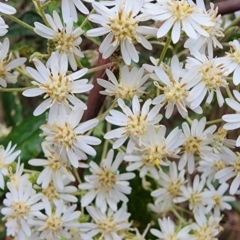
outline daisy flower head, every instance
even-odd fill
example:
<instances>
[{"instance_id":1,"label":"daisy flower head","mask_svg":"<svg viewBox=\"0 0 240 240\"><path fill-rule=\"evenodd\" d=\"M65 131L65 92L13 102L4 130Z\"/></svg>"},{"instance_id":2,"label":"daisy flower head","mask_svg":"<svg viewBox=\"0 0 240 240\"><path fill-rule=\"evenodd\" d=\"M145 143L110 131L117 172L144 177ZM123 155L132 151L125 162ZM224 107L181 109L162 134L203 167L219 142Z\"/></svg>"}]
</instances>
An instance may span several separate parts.
<instances>
[{"instance_id":1,"label":"daisy flower head","mask_svg":"<svg viewBox=\"0 0 240 240\"><path fill-rule=\"evenodd\" d=\"M198 214L202 214L206 213L206 205L214 202L211 198L208 193L204 191L204 188L206 181L205 177L200 179L199 175L195 175L192 186L182 186L180 187L181 193L181 195L177 197L173 200L175 203L179 203L188 201L190 210L193 210L194 216Z\"/></svg>"},{"instance_id":2,"label":"daisy flower head","mask_svg":"<svg viewBox=\"0 0 240 240\"><path fill-rule=\"evenodd\" d=\"M80 228L82 232L84 232L86 239L91 239L95 236L97 236L97 239L112 240L120 239L124 239L124 237L131 225L131 223L129 223L128 218L130 217L130 213L127 212L127 208L126 205L122 205L120 209L116 211L112 211L111 209L106 213L102 213L101 210L95 207L91 206L87 206L86 208L88 212L94 221L94 223L82 223Z\"/></svg>"},{"instance_id":3,"label":"daisy flower head","mask_svg":"<svg viewBox=\"0 0 240 240\"><path fill-rule=\"evenodd\" d=\"M208 32L201 26L213 26L214 24L209 16L199 7L193 1L189 0L182 0L178 1L172 0L165 0L167 1L158 0L157 3L150 3L145 5L144 9L144 13L149 14L153 20L158 21L165 21L160 27L157 32L157 38L160 38L164 36L171 30L171 38L173 43L177 43L180 39L181 31L182 30L186 33L188 37L196 39L199 33L204 36L209 36ZM202 0L198 2L204 4Z\"/></svg>"},{"instance_id":4,"label":"daisy flower head","mask_svg":"<svg viewBox=\"0 0 240 240\"><path fill-rule=\"evenodd\" d=\"M180 230L176 226L174 222L168 217L169 218L158 219L158 221L161 231L160 231L157 229L150 229L150 231L156 238L157 236L159 240L183 240L190 239L190 235L188 233L190 232L191 228L190 226L187 226L183 228Z\"/></svg>"},{"instance_id":5,"label":"daisy flower head","mask_svg":"<svg viewBox=\"0 0 240 240\"><path fill-rule=\"evenodd\" d=\"M16 189L12 184L8 182L7 186L10 192L6 194L6 197L3 202L4 206L1 210L1 213L6 217L4 217L6 221L7 235L15 237L20 240L25 240L26 238L31 236L31 229L29 223L33 217L40 214L40 210L44 208L43 202L39 202L41 198L41 194L36 194L31 185L25 187L20 184Z\"/></svg>"},{"instance_id":6,"label":"daisy flower head","mask_svg":"<svg viewBox=\"0 0 240 240\"><path fill-rule=\"evenodd\" d=\"M155 202L154 200L155 205L161 204L164 210L170 208L173 203L173 199L177 197L181 194L181 189L179 188L184 185L186 181L184 176L185 174L185 170L181 170L178 174L177 166L175 162L172 162L170 166L169 167L169 174L164 173L163 170L160 174L159 173L160 177L157 182L160 187L152 192L151 196L155 198Z\"/></svg>"},{"instance_id":7,"label":"daisy flower head","mask_svg":"<svg viewBox=\"0 0 240 240\"><path fill-rule=\"evenodd\" d=\"M51 181L52 183L53 181L54 186L62 190L64 186L63 179L64 181L63 177L65 177L69 180L71 181L75 181L75 179L72 173L71 173L68 159L62 154L58 153L57 148L51 145L47 144L43 142L42 147L44 154L47 159L32 159L28 161L29 164L33 166L40 166L44 167L44 168L39 175L37 180L37 184L41 185L43 189L47 188Z\"/></svg>"},{"instance_id":8,"label":"daisy flower head","mask_svg":"<svg viewBox=\"0 0 240 240\"><path fill-rule=\"evenodd\" d=\"M209 217L204 215L205 214L197 214L193 217L195 217L196 222L191 224L191 227L193 231L192 238L190 239L195 240L203 240L207 239L212 240L218 239L217 236L223 229L220 224L220 222L222 218L218 215L210 215Z\"/></svg>"},{"instance_id":9,"label":"daisy flower head","mask_svg":"<svg viewBox=\"0 0 240 240\"><path fill-rule=\"evenodd\" d=\"M31 184L29 180L29 174L25 173L26 174L23 174L24 170L24 163L21 164L20 161L20 157L18 157L18 159L16 168L15 172L10 166L8 169L9 172L7 176L8 178L8 182L10 182L13 187L18 188L19 185L22 185L23 187L27 187Z\"/></svg>"},{"instance_id":10,"label":"daisy flower head","mask_svg":"<svg viewBox=\"0 0 240 240\"><path fill-rule=\"evenodd\" d=\"M169 133L169 135L165 138L166 132L166 127L161 125L157 130L151 124L148 128L146 135L142 139L141 146L136 146L137 151L132 152L129 148L126 154L123 159L128 162L127 171L132 171L140 168L140 177L142 178L149 172L153 178L158 179L159 177L159 170L161 170L161 166L169 166L170 164L169 158L179 158L178 154L180 150L179 147L184 141L184 137L181 130L177 127Z\"/></svg>"},{"instance_id":11,"label":"daisy flower head","mask_svg":"<svg viewBox=\"0 0 240 240\"><path fill-rule=\"evenodd\" d=\"M226 56L224 57L219 58L219 63L223 64L226 70L226 74L230 74L233 73L233 82L236 86L237 85L240 83L240 77L239 79L240 71L240 44L238 40L234 40L234 41L229 43L230 47L230 51L228 52L226 52Z\"/></svg>"},{"instance_id":12,"label":"daisy flower head","mask_svg":"<svg viewBox=\"0 0 240 240\"><path fill-rule=\"evenodd\" d=\"M16 145L12 146L12 144L13 143L9 142L6 148L6 149L2 146L0 146L0 188L3 189L4 189L5 182L4 181L4 176L10 175L9 174L9 168L10 164L14 162L16 158L20 155L21 151L20 150L14 151L16 147Z\"/></svg>"},{"instance_id":13,"label":"daisy flower head","mask_svg":"<svg viewBox=\"0 0 240 240\"><path fill-rule=\"evenodd\" d=\"M217 37L218 38L224 37L223 28L222 30L221 23L221 15L218 15L218 8L214 9L214 4L210 2L210 9L206 13L210 16L211 20L214 24L213 26L202 26L203 29L206 30L209 35L210 36L204 36L200 34L198 34L198 38L194 39L195 38L190 38L185 42L184 47L189 49L193 48L199 51L200 53L208 55L211 58L213 58L213 48L217 47L222 49L222 44L218 41ZM204 4L203 3L202 7L205 12L206 10Z\"/></svg>"},{"instance_id":14,"label":"daisy flower head","mask_svg":"<svg viewBox=\"0 0 240 240\"><path fill-rule=\"evenodd\" d=\"M120 174L118 169L123 159L123 154L118 153L115 160L113 161L114 150L109 150L106 159L102 160L99 167L95 162L92 161L89 163L91 175L87 175L84 177L86 182L79 185L79 189L88 190L88 192L82 197L81 202L82 207L89 205L95 199L95 205L104 213L107 208L107 204L113 211L117 211L117 205L119 201L123 201L125 203L129 200L125 195L131 193L131 188L128 181L129 180L135 177L135 173L126 173Z\"/></svg>"},{"instance_id":15,"label":"daisy flower head","mask_svg":"<svg viewBox=\"0 0 240 240\"><path fill-rule=\"evenodd\" d=\"M192 81L196 83L195 84L189 94L187 101L189 101L193 109L194 108L199 107L208 92L208 96L206 102L208 104L212 103L213 98L215 92L216 94L219 107L222 107L224 100L220 89L221 87L225 88L229 85L226 79L227 75L223 67L216 58L212 59L208 58L204 54L200 54L198 51L192 50L192 55L193 53L194 58L190 57L187 58L186 67L191 74Z\"/></svg>"},{"instance_id":16,"label":"daisy flower head","mask_svg":"<svg viewBox=\"0 0 240 240\"><path fill-rule=\"evenodd\" d=\"M85 68L68 75L67 73L68 67L67 56L64 54L59 57L54 52L51 57L52 59L50 68L47 68L40 60L36 59L33 60L36 68L28 67L26 69L30 76L36 80L31 83L37 87L25 90L23 93L24 96L29 97L33 97L45 94L44 97L45 100L34 110L33 114L37 116L41 114L50 108L50 111L48 121L53 122L56 118L59 111L62 106L66 107L71 108L77 105L82 107L83 109L87 108L86 104L76 97L75 98L74 94L87 92L93 88L93 84L88 84L88 79L78 79L87 73L88 69Z\"/></svg>"},{"instance_id":17,"label":"daisy flower head","mask_svg":"<svg viewBox=\"0 0 240 240\"><path fill-rule=\"evenodd\" d=\"M143 87L143 85L149 78L149 74L144 75L143 77L144 71L143 67L139 69L135 67L130 70L127 66L125 66L120 69L120 77L119 81L118 81L113 73L113 72L108 69L107 68L106 73L109 79L109 81L102 79L98 78L97 80L98 84L105 88L105 90L104 91L100 91L101 94L106 95L113 96L118 99L119 98L123 99L130 100L134 97L134 95L138 96L138 97L143 94L146 87Z\"/></svg>"},{"instance_id":18,"label":"daisy flower head","mask_svg":"<svg viewBox=\"0 0 240 240\"><path fill-rule=\"evenodd\" d=\"M88 8L84 5L83 1L91 3L95 1L96 0L62 0L61 4L61 8L64 21L64 22L68 23L66 22L72 21L77 22L78 20L78 15L77 10L84 14L89 14L89 12Z\"/></svg>"},{"instance_id":19,"label":"daisy flower head","mask_svg":"<svg viewBox=\"0 0 240 240\"><path fill-rule=\"evenodd\" d=\"M76 203L78 200L76 196L73 194L77 192L77 188L74 186L68 185L71 183L64 175L63 177L63 186L60 190L57 186L54 185L53 181L50 182L46 188L42 189L40 193L43 200L47 200L52 203L56 203L60 200L64 201L64 203Z\"/></svg>"},{"instance_id":20,"label":"daisy flower head","mask_svg":"<svg viewBox=\"0 0 240 240\"><path fill-rule=\"evenodd\" d=\"M231 196L228 196L224 195L228 189L229 187L230 186L226 183L222 183L216 190L215 187L210 183L206 184L208 185L209 191L207 189L207 191L211 197L214 202L214 203L208 205L207 207L209 211L212 209L214 210L214 215L216 215L220 216L221 211L225 210L223 209L231 210L232 208L232 206L227 202L232 202L236 200L235 197Z\"/></svg>"},{"instance_id":21,"label":"daisy flower head","mask_svg":"<svg viewBox=\"0 0 240 240\"><path fill-rule=\"evenodd\" d=\"M48 239L57 240L62 238L63 237L66 239L71 239L71 235L68 230L76 229L76 230L80 227L80 223L78 223L78 219L80 216L81 212L79 211L75 211L77 206L76 204L69 207L65 206L62 200L57 202L53 205L51 205L49 201L45 200L44 201L44 206L45 214L41 213L37 215L38 216L31 221L31 225L37 227L39 232L40 232L39 239Z\"/></svg>"},{"instance_id":22,"label":"daisy flower head","mask_svg":"<svg viewBox=\"0 0 240 240\"><path fill-rule=\"evenodd\" d=\"M79 46L82 41L81 35L83 31L80 27L74 28L74 24L73 20L66 22L62 23L60 17L54 9L53 13L53 17L48 14L45 14L47 20L50 27L45 26L41 23L37 22L34 23L35 26L34 31L40 36L49 40L49 49L56 53L60 55L66 54L71 67L75 72L77 68L77 63L78 59L75 58L83 58L84 56ZM50 58L49 63L55 60ZM68 0L71 1L73 0Z\"/></svg>"},{"instance_id":23,"label":"daisy flower head","mask_svg":"<svg viewBox=\"0 0 240 240\"><path fill-rule=\"evenodd\" d=\"M142 137L147 134L147 130L149 125L153 125L157 123L161 120L162 116L163 115L159 114L160 106L155 106L150 111L150 106L152 102L150 98L146 101L145 101L141 109L140 105L139 100L135 94L132 101L132 110L126 105L122 99L118 99L118 104L120 108L124 111L122 112L115 110L109 110L110 116L106 116L106 121L114 125L121 126L118 128L107 132L104 136L105 139L110 139L117 138L113 145L114 150L115 149L123 145L125 141L129 138L131 140L141 144Z\"/></svg>"},{"instance_id":24,"label":"daisy flower head","mask_svg":"<svg viewBox=\"0 0 240 240\"><path fill-rule=\"evenodd\" d=\"M229 98L226 99L226 102L229 107L236 111L236 113L228 114L222 116L222 119L226 122L223 127L226 130L232 130L240 128L240 123L239 119L240 115L240 94L237 90L233 90L234 98L235 96L236 100ZM236 146L239 147L240 145L240 137L239 135L236 141Z\"/></svg>"},{"instance_id":25,"label":"daisy flower head","mask_svg":"<svg viewBox=\"0 0 240 240\"><path fill-rule=\"evenodd\" d=\"M99 121L96 119L92 119L83 123L79 124L84 112L84 110L79 106L71 110L68 114L65 108L61 108L58 116L53 123L48 123L40 127L44 133L41 135L45 136L45 141L47 144L54 145L58 149L58 153L65 155L68 159L70 163L73 167L78 168L80 159L85 160L87 159L87 154L95 157L96 153L94 148L89 145L98 145L102 142L98 138L91 136L84 135L84 133L95 127Z\"/></svg>"},{"instance_id":26,"label":"daisy flower head","mask_svg":"<svg viewBox=\"0 0 240 240\"><path fill-rule=\"evenodd\" d=\"M186 100L189 95L190 89L194 84L193 82L189 81L189 74L183 72L182 68L176 55L172 58L170 68L165 65L155 67L156 78L153 78L158 81L154 84L163 92L153 100L153 104L166 105L165 110L166 108L165 117L170 118L173 112L175 105L180 115L184 118L188 117L188 112L187 108L189 107L197 113L202 113L202 109L198 106L194 108L191 108L189 102Z\"/></svg>"},{"instance_id":27,"label":"daisy flower head","mask_svg":"<svg viewBox=\"0 0 240 240\"><path fill-rule=\"evenodd\" d=\"M226 149L226 151L222 154L222 158L223 160L226 164L225 168L224 168L220 170L216 173L215 178L219 180L220 183L223 183L229 180L230 179L234 178L230 186L229 194L234 195L237 191L240 185L240 153L231 151L230 149Z\"/></svg>"},{"instance_id":28,"label":"daisy flower head","mask_svg":"<svg viewBox=\"0 0 240 240\"><path fill-rule=\"evenodd\" d=\"M213 137L213 132L217 129L216 125L212 125L206 129L205 130L206 122L206 118L204 117L199 120L199 121L195 118L192 123L190 128L188 124L185 122L182 124L183 132L185 136L185 141L183 145L183 154L180 159L179 164L179 170L183 169L187 163L188 165L188 171L191 175L192 174L195 168L195 158L196 156L200 156L202 158L212 153L213 151L212 147L210 145L213 141L214 135Z\"/></svg>"},{"instance_id":29,"label":"daisy flower head","mask_svg":"<svg viewBox=\"0 0 240 240\"><path fill-rule=\"evenodd\" d=\"M87 36L91 37L95 37L100 36L107 34L106 38L102 42L99 49L100 53L102 53L102 57L105 59L111 56L116 49L120 46L121 54L125 63L130 66L131 61L138 62L139 60L139 56L134 45L135 41L139 43L148 50L152 50L152 47L148 40L143 35L156 35L156 29L152 27L144 26L139 26L139 22L145 21L145 16L141 12L142 7L145 1L141 0L135 1L129 0L115 0L115 6L109 9L101 2L94 2L92 5L95 10L98 14L89 14L89 20L102 26L98 28L92 29L87 31Z\"/></svg>"},{"instance_id":30,"label":"daisy flower head","mask_svg":"<svg viewBox=\"0 0 240 240\"><path fill-rule=\"evenodd\" d=\"M12 55L8 53L9 51L10 43L8 38L5 38L3 42L0 42L0 86L5 87L3 88L7 87L7 83L11 83L12 84L17 82L17 76L12 73L11 74L11 70L18 67L22 65L26 62L27 59L25 58L19 58L11 61Z\"/></svg>"},{"instance_id":31,"label":"daisy flower head","mask_svg":"<svg viewBox=\"0 0 240 240\"><path fill-rule=\"evenodd\" d=\"M212 180L216 180L215 175L217 172L225 168L226 168L227 164L224 160L223 162L222 155L219 153L212 153L210 154L205 156L200 159L197 170L199 170L197 171L203 175L201 176L207 178L207 182L211 182Z\"/></svg>"}]
</instances>

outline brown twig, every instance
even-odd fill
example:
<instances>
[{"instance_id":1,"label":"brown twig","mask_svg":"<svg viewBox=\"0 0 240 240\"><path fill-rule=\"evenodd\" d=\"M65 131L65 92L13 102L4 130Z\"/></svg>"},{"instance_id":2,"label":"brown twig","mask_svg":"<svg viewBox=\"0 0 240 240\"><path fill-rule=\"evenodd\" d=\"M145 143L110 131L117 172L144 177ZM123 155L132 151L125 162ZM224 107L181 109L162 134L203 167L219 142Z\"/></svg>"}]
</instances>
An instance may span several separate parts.
<instances>
[{"instance_id":1,"label":"brown twig","mask_svg":"<svg viewBox=\"0 0 240 240\"><path fill-rule=\"evenodd\" d=\"M217 2L215 3L215 7L218 7L218 13L222 15L232 13L236 11L240 10L240 0L224 0L226 1Z\"/></svg>"}]
</instances>

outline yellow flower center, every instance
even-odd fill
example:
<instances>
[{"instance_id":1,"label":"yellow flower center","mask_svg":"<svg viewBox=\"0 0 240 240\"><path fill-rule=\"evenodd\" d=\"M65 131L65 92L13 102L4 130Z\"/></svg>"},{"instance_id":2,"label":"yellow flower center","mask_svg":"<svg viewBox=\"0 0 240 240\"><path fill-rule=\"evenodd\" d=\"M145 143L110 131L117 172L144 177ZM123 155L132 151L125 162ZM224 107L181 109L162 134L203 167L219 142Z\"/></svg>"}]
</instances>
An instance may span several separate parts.
<instances>
[{"instance_id":1,"label":"yellow flower center","mask_svg":"<svg viewBox=\"0 0 240 240\"><path fill-rule=\"evenodd\" d=\"M58 233L58 232L62 230L63 224L61 218L51 215L50 217L49 215L44 226L40 229L41 231L46 230L44 231L48 230L53 232L53 235Z\"/></svg>"},{"instance_id":2,"label":"yellow flower center","mask_svg":"<svg viewBox=\"0 0 240 240\"><path fill-rule=\"evenodd\" d=\"M54 185L53 182L50 182L47 188L46 189L42 189L42 193L50 200L48 201L51 201L55 199L59 199L59 194Z\"/></svg>"},{"instance_id":3,"label":"yellow flower center","mask_svg":"<svg viewBox=\"0 0 240 240\"><path fill-rule=\"evenodd\" d=\"M26 217L29 212L30 208L29 204L28 206L25 202L19 200L19 201L14 202L12 206L13 212L14 212L14 216L12 216L13 218L18 219L22 218L26 218Z\"/></svg>"},{"instance_id":4,"label":"yellow flower center","mask_svg":"<svg viewBox=\"0 0 240 240\"><path fill-rule=\"evenodd\" d=\"M159 166L160 163L161 165L161 162L166 160L166 158L169 154L166 149L166 145L164 144L160 145L152 145L147 148L144 149L143 152L144 153L142 159L143 163L148 166Z\"/></svg>"},{"instance_id":5,"label":"yellow flower center","mask_svg":"<svg viewBox=\"0 0 240 240\"><path fill-rule=\"evenodd\" d=\"M97 174L98 178L98 182L100 183L100 188L98 190L102 189L103 188L108 192L113 188L116 183L116 173L111 171L112 170L107 169L102 167L101 170L101 172Z\"/></svg>"},{"instance_id":6,"label":"yellow flower center","mask_svg":"<svg viewBox=\"0 0 240 240\"><path fill-rule=\"evenodd\" d=\"M195 207L201 204L202 204L202 198L199 192L195 192L191 193L190 197L189 202L193 207Z\"/></svg>"},{"instance_id":7,"label":"yellow flower center","mask_svg":"<svg viewBox=\"0 0 240 240\"><path fill-rule=\"evenodd\" d=\"M56 51L63 52L67 54L71 52L74 52L74 47L79 45L81 41L80 34L81 36L81 31L80 33L75 35L69 34L63 31L57 33L52 41L53 43L54 48L55 46ZM79 42L78 40L79 38Z\"/></svg>"},{"instance_id":8,"label":"yellow flower center","mask_svg":"<svg viewBox=\"0 0 240 240\"><path fill-rule=\"evenodd\" d=\"M221 170L225 168L226 166L225 162L224 162L221 160L215 160L214 163L214 165L213 165L216 172Z\"/></svg>"},{"instance_id":9,"label":"yellow flower center","mask_svg":"<svg viewBox=\"0 0 240 240\"><path fill-rule=\"evenodd\" d=\"M236 172L239 177L240 175L240 154L238 153L237 152L238 157L236 157L233 167L235 172Z\"/></svg>"},{"instance_id":10,"label":"yellow flower center","mask_svg":"<svg viewBox=\"0 0 240 240\"><path fill-rule=\"evenodd\" d=\"M120 10L115 16L114 18L110 19L110 27L114 35L114 40L113 44L115 45L119 43L121 41L127 40L130 42L132 42L136 37L136 29L138 25L138 21L136 17L134 16L132 12L126 13L122 10Z\"/></svg>"},{"instance_id":11,"label":"yellow flower center","mask_svg":"<svg viewBox=\"0 0 240 240\"><path fill-rule=\"evenodd\" d=\"M188 2L185 0L175 1L177 0L169 0L171 1L167 1L167 6L169 10L175 19L177 21L181 21L189 17L194 11L194 6L190 6Z\"/></svg>"},{"instance_id":12,"label":"yellow flower center","mask_svg":"<svg viewBox=\"0 0 240 240\"><path fill-rule=\"evenodd\" d=\"M234 45L232 44L234 43L230 43L231 46L230 51L230 52L225 53L228 55L226 56L232 59L232 60L238 64L240 64L240 49L239 49Z\"/></svg>"},{"instance_id":13,"label":"yellow flower center","mask_svg":"<svg viewBox=\"0 0 240 240\"><path fill-rule=\"evenodd\" d=\"M173 198L177 197L181 192L180 187L183 183L181 180L182 179L174 179L176 180L172 180L169 184L167 188L167 191L168 195L172 197Z\"/></svg>"},{"instance_id":14,"label":"yellow flower center","mask_svg":"<svg viewBox=\"0 0 240 240\"><path fill-rule=\"evenodd\" d=\"M136 93L137 92L137 88L131 86L127 86L120 83L119 85L118 83L117 90L116 94L118 98L127 99L132 99Z\"/></svg>"},{"instance_id":15,"label":"yellow flower center","mask_svg":"<svg viewBox=\"0 0 240 240\"><path fill-rule=\"evenodd\" d=\"M139 112L138 114L131 116L128 117L128 123L126 127L127 133L125 133L129 136L132 135L136 137L141 137L147 133L147 126L148 128L147 119L147 115L143 116L139 115L141 114Z\"/></svg>"},{"instance_id":16,"label":"yellow flower center","mask_svg":"<svg viewBox=\"0 0 240 240\"><path fill-rule=\"evenodd\" d=\"M227 86L228 84L224 76L224 70L222 70L220 65L216 65L211 59L203 64L200 70L200 72L202 75L202 80L205 84L208 89L210 90L215 89L221 86Z\"/></svg>"},{"instance_id":17,"label":"yellow flower center","mask_svg":"<svg viewBox=\"0 0 240 240\"><path fill-rule=\"evenodd\" d=\"M200 147L202 140L195 136L189 136L183 146L184 150L188 153L197 154L199 155L200 153Z\"/></svg>"},{"instance_id":18,"label":"yellow flower center","mask_svg":"<svg viewBox=\"0 0 240 240\"><path fill-rule=\"evenodd\" d=\"M46 98L50 97L53 101L54 102L65 103L67 104L68 102L67 97L69 93L71 93L72 90L70 86L71 84L71 82L68 77L60 75L56 77L50 76L49 77L48 81L44 84L40 84L39 87L44 90L45 90L46 94L45 94L44 98Z\"/></svg>"}]
</instances>

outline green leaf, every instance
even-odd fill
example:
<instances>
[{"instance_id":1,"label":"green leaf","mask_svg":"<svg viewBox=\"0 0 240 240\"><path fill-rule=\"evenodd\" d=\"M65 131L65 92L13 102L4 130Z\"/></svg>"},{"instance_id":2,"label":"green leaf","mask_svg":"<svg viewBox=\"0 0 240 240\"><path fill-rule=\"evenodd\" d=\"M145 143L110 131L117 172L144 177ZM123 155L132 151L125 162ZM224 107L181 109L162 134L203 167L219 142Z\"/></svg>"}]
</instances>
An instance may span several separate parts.
<instances>
[{"instance_id":1,"label":"green leaf","mask_svg":"<svg viewBox=\"0 0 240 240\"><path fill-rule=\"evenodd\" d=\"M21 158L22 162L26 163L29 159L37 157L42 151L41 144L41 143L43 139L38 135L42 132L39 128L39 127L46 122L45 114L36 117L32 116L31 116L22 122L17 126L13 128L12 132L1 142L0 141L0 145L4 145L6 148L7 144L11 141L13 144L17 144L17 149L21 150Z\"/></svg>"}]
</instances>

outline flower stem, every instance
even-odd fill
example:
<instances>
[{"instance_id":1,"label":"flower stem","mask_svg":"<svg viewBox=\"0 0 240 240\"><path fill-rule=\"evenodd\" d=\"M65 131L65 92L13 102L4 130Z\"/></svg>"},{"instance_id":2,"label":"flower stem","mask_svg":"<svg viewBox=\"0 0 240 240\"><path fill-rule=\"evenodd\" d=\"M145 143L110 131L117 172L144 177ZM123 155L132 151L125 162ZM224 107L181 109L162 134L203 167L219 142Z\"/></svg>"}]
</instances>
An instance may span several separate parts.
<instances>
[{"instance_id":1,"label":"flower stem","mask_svg":"<svg viewBox=\"0 0 240 240\"><path fill-rule=\"evenodd\" d=\"M159 66L163 60L165 56L171 42L171 37L169 37L166 42L164 47L162 51L157 65Z\"/></svg>"},{"instance_id":2,"label":"flower stem","mask_svg":"<svg viewBox=\"0 0 240 240\"><path fill-rule=\"evenodd\" d=\"M206 122L206 125L211 125L217 123L223 122L224 121L220 118L221 119L217 119L209 121Z\"/></svg>"},{"instance_id":3,"label":"flower stem","mask_svg":"<svg viewBox=\"0 0 240 240\"><path fill-rule=\"evenodd\" d=\"M92 73L103 70L109 68L116 63L107 63L109 64L104 64L104 65L89 69L87 73L87 74Z\"/></svg>"},{"instance_id":4,"label":"flower stem","mask_svg":"<svg viewBox=\"0 0 240 240\"><path fill-rule=\"evenodd\" d=\"M227 94L229 98L234 99L234 98L230 90L229 86L227 86L226 89Z\"/></svg>"},{"instance_id":5,"label":"flower stem","mask_svg":"<svg viewBox=\"0 0 240 240\"><path fill-rule=\"evenodd\" d=\"M177 210L173 207L171 210L176 217L177 217L180 222L186 224L187 223L185 219L179 214Z\"/></svg>"},{"instance_id":6,"label":"flower stem","mask_svg":"<svg viewBox=\"0 0 240 240\"><path fill-rule=\"evenodd\" d=\"M80 177L76 168L73 168L73 172L79 184L81 183L81 181Z\"/></svg>"},{"instance_id":7,"label":"flower stem","mask_svg":"<svg viewBox=\"0 0 240 240\"><path fill-rule=\"evenodd\" d=\"M192 124L192 120L188 117L186 119L189 124L191 125Z\"/></svg>"},{"instance_id":8,"label":"flower stem","mask_svg":"<svg viewBox=\"0 0 240 240\"><path fill-rule=\"evenodd\" d=\"M28 24L13 16L12 15L2 14L4 16L7 18L8 18L13 21L17 23L25 28L26 28L32 31L34 30L34 28Z\"/></svg>"},{"instance_id":9,"label":"flower stem","mask_svg":"<svg viewBox=\"0 0 240 240\"><path fill-rule=\"evenodd\" d=\"M0 92L24 92L22 91L32 88L30 87L26 87L24 88L0 88Z\"/></svg>"}]
</instances>

